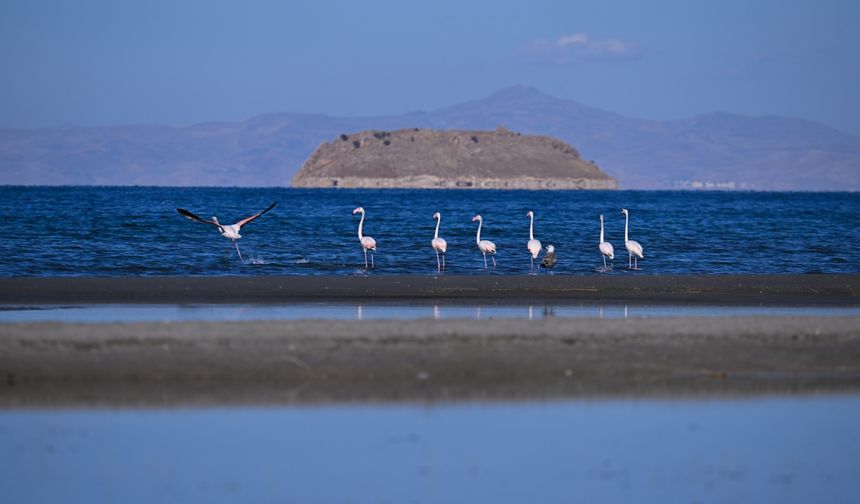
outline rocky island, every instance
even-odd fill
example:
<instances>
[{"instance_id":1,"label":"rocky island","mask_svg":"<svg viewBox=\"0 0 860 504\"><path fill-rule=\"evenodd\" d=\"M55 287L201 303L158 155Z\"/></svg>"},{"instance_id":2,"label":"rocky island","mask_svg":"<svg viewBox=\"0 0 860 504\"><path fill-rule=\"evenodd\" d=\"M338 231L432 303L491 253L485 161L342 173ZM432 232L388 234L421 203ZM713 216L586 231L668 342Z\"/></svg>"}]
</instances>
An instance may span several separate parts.
<instances>
[{"instance_id":1,"label":"rocky island","mask_svg":"<svg viewBox=\"0 0 860 504\"><path fill-rule=\"evenodd\" d=\"M494 131L443 130L412 128L393 131L363 131L359 133L342 134L332 142L325 142L309 157L292 181L292 186L302 188L452 188L517 189L617 189L617 181L603 172L591 161L584 161L573 147L562 141L548 136L524 135L500 127Z\"/></svg>"}]
</instances>

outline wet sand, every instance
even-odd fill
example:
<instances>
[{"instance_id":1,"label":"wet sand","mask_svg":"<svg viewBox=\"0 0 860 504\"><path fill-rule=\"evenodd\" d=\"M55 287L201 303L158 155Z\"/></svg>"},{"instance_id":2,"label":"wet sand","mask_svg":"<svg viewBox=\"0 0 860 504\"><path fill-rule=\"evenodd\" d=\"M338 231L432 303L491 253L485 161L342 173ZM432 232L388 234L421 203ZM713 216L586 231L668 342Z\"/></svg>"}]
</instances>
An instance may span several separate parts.
<instances>
[{"instance_id":1,"label":"wet sand","mask_svg":"<svg viewBox=\"0 0 860 504\"><path fill-rule=\"evenodd\" d=\"M96 277L4 278L0 283L0 305L132 303L283 303L301 301L427 300L442 299L498 300L507 302L548 300L578 302L654 302L732 304L827 304L860 305L860 275L650 275L618 271L609 275L501 275L447 276L412 275L213 277Z\"/></svg>"},{"instance_id":2,"label":"wet sand","mask_svg":"<svg viewBox=\"0 0 860 504\"><path fill-rule=\"evenodd\" d=\"M542 399L615 396L737 395L798 392L819 393L860 390L860 317L752 317L693 318L493 320L334 321L314 320L270 322L196 322L104 324L45 323L0 325L0 408L91 406L164 406L311 403L369 401L420 401Z\"/></svg>"}]
</instances>

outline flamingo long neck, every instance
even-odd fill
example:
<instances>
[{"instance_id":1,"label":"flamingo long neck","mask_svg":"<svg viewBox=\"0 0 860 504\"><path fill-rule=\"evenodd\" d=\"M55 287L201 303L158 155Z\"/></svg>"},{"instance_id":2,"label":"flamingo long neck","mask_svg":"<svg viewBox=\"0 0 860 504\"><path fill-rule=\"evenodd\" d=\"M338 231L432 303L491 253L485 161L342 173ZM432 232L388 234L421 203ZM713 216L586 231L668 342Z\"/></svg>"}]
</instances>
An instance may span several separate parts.
<instances>
[{"instance_id":1,"label":"flamingo long neck","mask_svg":"<svg viewBox=\"0 0 860 504\"><path fill-rule=\"evenodd\" d=\"M601 216L600 223L600 243L603 243L604 241L604 224L603 219Z\"/></svg>"},{"instance_id":2,"label":"flamingo long neck","mask_svg":"<svg viewBox=\"0 0 860 504\"><path fill-rule=\"evenodd\" d=\"M362 233L363 224L365 217L365 213L361 211L361 215L360 222L358 228L358 234L359 240L363 240L363 231Z\"/></svg>"},{"instance_id":3,"label":"flamingo long neck","mask_svg":"<svg viewBox=\"0 0 860 504\"><path fill-rule=\"evenodd\" d=\"M628 213L625 212L625 242L629 241L628 236L628 225L629 217Z\"/></svg>"},{"instance_id":4,"label":"flamingo long neck","mask_svg":"<svg viewBox=\"0 0 860 504\"><path fill-rule=\"evenodd\" d=\"M439 229L441 221L441 215L437 220L436 228L435 229L434 240L437 239L438 239Z\"/></svg>"},{"instance_id":5,"label":"flamingo long neck","mask_svg":"<svg viewBox=\"0 0 860 504\"><path fill-rule=\"evenodd\" d=\"M478 222L479 222L479 226L477 232L476 239L476 243L480 243L481 239L480 239L482 224L482 219L479 219Z\"/></svg>"},{"instance_id":6,"label":"flamingo long neck","mask_svg":"<svg viewBox=\"0 0 860 504\"><path fill-rule=\"evenodd\" d=\"M530 214L530 223L529 238L530 240L534 240L533 231L533 218L534 220L533 214Z\"/></svg>"}]
</instances>

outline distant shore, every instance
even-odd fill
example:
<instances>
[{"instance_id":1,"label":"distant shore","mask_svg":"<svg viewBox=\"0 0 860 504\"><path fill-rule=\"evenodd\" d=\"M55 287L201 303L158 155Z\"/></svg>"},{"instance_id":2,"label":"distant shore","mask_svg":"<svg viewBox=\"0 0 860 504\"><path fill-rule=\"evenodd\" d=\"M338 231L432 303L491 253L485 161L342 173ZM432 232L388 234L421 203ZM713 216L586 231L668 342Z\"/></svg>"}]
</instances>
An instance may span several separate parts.
<instances>
[{"instance_id":1,"label":"distant shore","mask_svg":"<svg viewBox=\"0 0 860 504\"><path fill-rule=\"evenodd\" d=\"M300 301L423 300L487 300L512 303L551 300L559 302L606 302L744 304L827 304L860 305L860 275L655 275L626 273L607 275L439 275L293 276L122 277L11 277L0 280L0 305L136 303L288 303Z\"/></svg>"}]
</instances>

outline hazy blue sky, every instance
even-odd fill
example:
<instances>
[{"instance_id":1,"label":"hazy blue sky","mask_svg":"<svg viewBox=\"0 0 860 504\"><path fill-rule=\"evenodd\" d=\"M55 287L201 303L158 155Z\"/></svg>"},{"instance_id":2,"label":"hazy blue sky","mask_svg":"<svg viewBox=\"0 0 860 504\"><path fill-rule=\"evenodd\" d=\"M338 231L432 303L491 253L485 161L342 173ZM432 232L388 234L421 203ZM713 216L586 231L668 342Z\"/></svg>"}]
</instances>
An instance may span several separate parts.
<instances>
[{"instance_id":1,"label":"hazy blue sky","mask_svg":"<svg viewBox=\"0 0 860 504\"><path fill-rule=\"evenodd\" d=\"M631 116L666 120L715 111L796 116L819 121L860 136L860 2L828 0L614 1L384 1L233 1L1 0L0 11L0 127L31 127L152 122L186 123L240 118L275 111L319 112L336 115L372 115L432 109L480 97L512 84L531 84L551 94Z\"/></svg>"}]
</instances>

